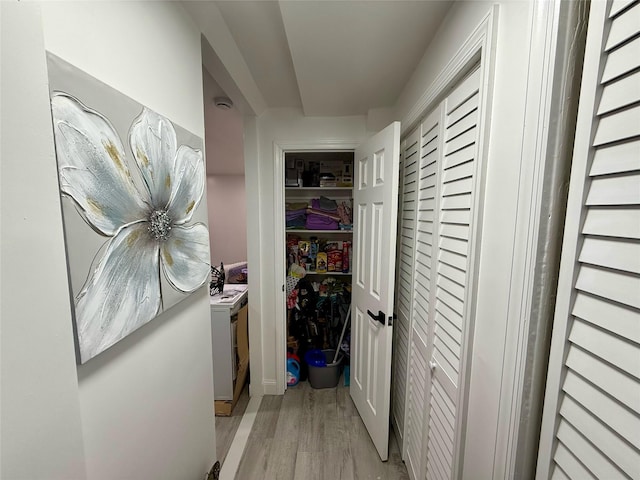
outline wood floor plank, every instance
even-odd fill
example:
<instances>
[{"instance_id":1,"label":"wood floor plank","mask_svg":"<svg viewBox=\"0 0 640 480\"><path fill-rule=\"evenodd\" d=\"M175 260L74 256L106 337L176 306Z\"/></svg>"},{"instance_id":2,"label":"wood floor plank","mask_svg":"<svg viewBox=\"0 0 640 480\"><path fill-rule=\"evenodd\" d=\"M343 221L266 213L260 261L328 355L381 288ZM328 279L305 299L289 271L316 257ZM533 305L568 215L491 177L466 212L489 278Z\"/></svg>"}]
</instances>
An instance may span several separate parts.
<instances>
[{"instance_id":1,"label":"wood floor plank","mask_svg":"<svg viewBox=\"0 0 640 480\"><path fill-rule=\"evenodd\" d=\"M366 480L370 479L377 480L385 479L404 480L410 479L405 465L402 461L400 452L393 436L390 440L389 460L385 462L380 461L377 451L360 417L352 417L351 421L350 442L354 464L354 478L358 480Z\"/></svg>"},{"instance_id":2,"label":"wood floor plank","mask_svg":"<svg viewBox=\"0 0 640 480\"><path fill-rule=\"evenodd\" d=\"M343 379L341 378L339 385L336 389L337 393L337 399L339 412L343 418L358 416L357 410L350 396L349 387L343 385Z\"/></svg>"},{"instance_id":3,"label":"wood floor plank","mask_svg":"<svg viewBox=\"0 0 640 480\"><path fill-rule=\"evenodd\" d=\"M249 400L248 389L248 383L243 390L234 408L231 417L215 416L216 447L217 459L223 464L246 408Z\"/></svg>"},{"instance_id":4,"label":"wood floor plank","mask_svg":"<svg viewBox=\"0 0 640 480\"><path fill-rule=\"evenodd\" d=\"M265 478L264 474L266 470L280 409L283 400L283 396L264 396L243 455L243 459L240 463L236 476L239 479L260 479Z\"/></svg>"},{"instance_id":5,"label":"wood floor plank","mask_svg":"<svg viewBox=\"0 0 640 480\"><path fill-rule=\"evenodd\" d=\"M314 389L306 386L306 390L303 403L303 414L300 427L301 431L300 444L297 451L306 452L321 452L325 441L323 425L325 405L335 396L335 389Z\"/></svg>"},{"instance_id":6,"label":"wood floor plank","mask_svg":"<svg viewBox=\"0 0 640 480\"><path fill-rule=\"evenodd\" d=\"M267 464L265 478L270 479L289 480L293 480L296 466L296 460L299 440L301 431L300 426L303 400L305 392L305 388L301 385L298 387L293 387L289 388L283 398L274 434L274 440L272 444L269 458Z\"/></svg>"},{"instance_id":7,"label":"wood floor plank","mask_svg":"<svg viewBox=\"0 0 640 480\"><path fill-rule=\"evenodd\" d=\"M335 388L318 390L311 388L307 382L302 382L295 387L289 388L283 397L264 397L235 479L238 480L408 480L409 476L398 449L398 445L392 435L390 439L389 461L381 461L365 427L349 395L349 389L341 384Z\"/></svg>"},{"instance_id":8,"label":"wood floor plank","mask_svg":"<svg viewBox=\"0 0 640 480\"><path fill-rule=\"evenodd\" d=\"M236 479L266 479L265 475L266 467L270 453L271 445L273 441L272 439L266 439L259 443L259 448L249 448L249 445L243 454L243 460L240 464L236 475ZM244 458L249 458L249 461L245 461Z\"/></svg>"},{"instance_id":9,"label":"wood floor plank","mask_svg":"<svg viewBox=\"0 0 640 480\"><path fill-rule=\"evenodd\" d=\"M387 468L389 471L390 478L401 480L409 480L409 475L405 464L402 459L402 455L395 434L392 429L390 436L389 453L389 459L387 463Z\"/></svg>"},{"instance_id":10,"label":"wood floor plank","mask_svg":"<svg viewBox=\"0 0 640 480\"><path fill-rule=\"evenodd\" d=\"M294 476L295 480L325 480L332 477L325 476L323 468L324 464L322 457L318 453L308 452L298 452L296 460L296 468Z\"/></svg>"},{"instance_id":11,"label":"wood floor plank","mask_svg":"<svg viewBox=\"0 0 640 480\"><path fill-rule=\"evenodd\" d=\"M344 413L340 406L338 399L342 389L337 388L332 390L332 398L325 406L323 414L324 441L323 446L324 468L325 478L349 480L354 479L353 462L351 447L349 439L349 431L348 424L345 420Z\"/></svg>"},{"instance_id":12,"label":"wood floor plank","mask_svg":"<svg viewBox=\"0 0 640 480\"><path fill-rule=\"evenodd\" d=\"M380 460L374 446L367 433L364 425L359 417L351 417L350 422L349 436L352 453L354 470L354 477L359 480L365 480L382 478L383 463Z\"/></svg>"}]
</instances>

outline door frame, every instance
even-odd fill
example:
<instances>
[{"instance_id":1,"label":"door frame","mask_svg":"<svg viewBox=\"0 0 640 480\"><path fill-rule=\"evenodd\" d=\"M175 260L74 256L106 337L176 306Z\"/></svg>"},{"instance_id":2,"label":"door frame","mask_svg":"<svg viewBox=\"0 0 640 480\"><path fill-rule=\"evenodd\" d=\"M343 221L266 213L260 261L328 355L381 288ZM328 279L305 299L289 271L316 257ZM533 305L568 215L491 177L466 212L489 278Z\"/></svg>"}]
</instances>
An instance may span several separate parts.
<instances>
[{"instance_id":1,"label":"door frame","mask_svg":"<svg viewBox=\"0 0 640 480\"><path fill-rule=\"evenodd\" d=\"M581 75L582 66L572 73L572 66L585 42L584 13L580 2L544 1L531 2L529 14L530 32L529 66L525 104L525 125L523 129L520 176L512 267L510 273L512 288L508 305L510 320L505 331L504 356L500 402L501 419L498 425L494 458L494 476L509 478L529 475L535 468L539 442L546 369L550 346L544 334L549 335L555 307L541 307L547 302L541 300L556 294L559 267L559 258L564 226L564 212L558 186L564 182L562 171L566 161L571 162L571 158L564 158L563 149L566 144L573 146L573 134L567 133L571 126L571 105L564 103L559 107L558 99L571 98L571 82ZM554 221L560 211L562 221ZM553 267L555 254L558 262ZM573 93L579 93L580 84Z\"/></svg>"},{"instance_id":2,"label":"door frame","mask_svg":"<svg viewBox=\"0 0 640 480\"><path fill-rule=\"evenodd\" d=\"M276 295L274 313L276 321L275 343L276 355L276 381L274 394L279 395L284 394L287 387L286 380L286 350L287 346L286 329L286 294L284 290L284 285L286 277L286 256L285 249L286 241L284 216L285 202L285 186L284 182L285 170L285 154L291 152L346 151L353 152L361 141L347 139L343 140L325 139L327 140L310 139L308 140L284 141L274 141L274 176L273 180L274 190L274 232L275 230L273 253L275 260L275 266L272 279ZM283 284L283 289L277 286Z\"/></svg>"}]
</instances>

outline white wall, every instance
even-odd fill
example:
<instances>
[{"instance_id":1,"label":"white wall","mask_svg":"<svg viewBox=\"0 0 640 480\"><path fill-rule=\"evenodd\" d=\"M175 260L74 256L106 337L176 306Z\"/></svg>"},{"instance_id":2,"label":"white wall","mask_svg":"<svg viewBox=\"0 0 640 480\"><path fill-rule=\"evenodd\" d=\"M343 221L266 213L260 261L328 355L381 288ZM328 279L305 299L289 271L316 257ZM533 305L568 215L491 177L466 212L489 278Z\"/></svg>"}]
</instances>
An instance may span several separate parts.
<instances>
[{"instance_id":1,"label":"white wall","mask_svg":"<svg viewBox=\"0 0 640 480\"><path fill-rule=\"evenodd\" d=\"M252 392L263 391L268 394L278 393L276 389L276 347L276 322L284 322L284 318L276 318L276 302L283 298L281 288L284 279L275 279L275 268L274 221L276 213L274 209L274 143L292 143L330 141L336 143L358 143L367 137L365 116L341 117L304 117L300 109L272 109L257 118L255 129L245 121L245 173L247 185L247 232L249 257L259 255L259 268L254 268L258 261L249 259L249 293L251 334L261 339L257 349L257 338L250 338L251 346ZM262 385L253 383L261 379Z\"/></svg>"},{"instance_id":2,"label":"white wall","mask_svg":"<svg viewBox=\"0 0 640 480\"><path fill-rule=\"evenodd\" d=\"M492 110L489 128L491 138L486 158L486 179L481 247L473 345L473 358L469 391L469 406L465 441L464 478L504 478L505 458L496 453L496 443L499 429L508 424L508 406L501 404L501 388L506 381L502 374L515 359L507 355L512 349L506 338L509 323L520 322L517 309L511 308L510 299L520 297L522 293L512 291L514 265L523 262L515 256L522 167L527 158L522 150L525 136L525 117L528 107L538 109L539 105L526 105L532 11L532 2L492 1L466 1L455 3L399 99L397 105L397 118L405 118L422 93L429 87L470 34L494 4L499 4ZM521 239L528 238L525 231Z\"/></svg>"},{"instance_id":3,"label":"white wall","mask_svg":"<svg viewBox=\"0 0 640 480\"><path fill-rule=\"evenodd\" d=\"M77 380L61 216L40 15L36 5L3 2L0 6L1 18L1 110L2 133L1 162L1 297L0 301L1 329L0 477L4 479L86 479Z\"/></svg>"},{"instance_id":4,"label":"white wall","mask_svg":"<svg viewBox=\"0 0 640 480\"><path fill-rule=\"evenodd\" d=\"M38 150L25 153L12 144L15 172L5 167L5 141L3 136L3 191L2 255L16 260L2 266L3 472L11 473L10 478L81 478L97 479L131 478L200 479L215 460L215 443L209 305L206 287L83 366L74 366L70 311L55 168L47 94L44 48L200 136L204 137L200 34L179 4L169 2L43 3L41 27L36 17L28 19L28 40L3 42L3 120L8 117L27 147ZM5 52L5 43L14 47L31 74L15 80L11 93L5 92ZM14 202L13 222L5 214L5 196ZM14 407L5 437L5 402ZM18 168L26 167L37 180L32 184ZM22 420L22 431L15 438L7 436ZM21 388L5 395L6 389L15 385L23 377ZM34 119L24 111L26 104L40 115ZM20 4L11 8L37 10L38 6ZM32 185L35 206L24 193ZM30 457L12 455L22 448L31 453ZM43 378L42 395L32 389ZM15 25L3 16L3 41L7 25ZM18 96L18 87L24 87L26 103ZM5 362L5 345L10 345L6 353L11 363ZM16 104L4 100L15 97ZM31 80L35 88L26 88Z\"/></svg>"},{"instance_id":5,"label":"white wall","mask_svg":"<svg viewBox=\"0 0 640 480\"><path fill-rule=\"evenodd\" d=\"M216 175L207 177L208 207L210 235L211 261L213 265L218 265L223 261L225 265L247 260L246 208L245 179L244 175Z\"/></svg>"}]
</instances>

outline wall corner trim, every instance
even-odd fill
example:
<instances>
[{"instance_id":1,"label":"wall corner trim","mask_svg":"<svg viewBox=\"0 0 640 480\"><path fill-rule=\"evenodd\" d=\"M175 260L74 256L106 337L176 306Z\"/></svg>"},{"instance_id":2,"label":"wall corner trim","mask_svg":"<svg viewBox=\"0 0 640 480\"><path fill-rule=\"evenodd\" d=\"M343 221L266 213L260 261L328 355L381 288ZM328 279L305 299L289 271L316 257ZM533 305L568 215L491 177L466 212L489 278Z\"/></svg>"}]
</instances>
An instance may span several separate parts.
<instances>
[{"instance_id":1,"label":"wall corner trim","mask_svg":"<svg viewBox=\"0 0 640 480\"><path fill-rule=\"evenodd\" d=\"M437 103L444 94L447 86L452 84L459 77L464 74L465 66L470 65L488 45L494 50L495 31L499 9L499 5L494 4L476 27L442 71L427 88L413 107L401 121L401 136L405 135L414 128L421 116Z\"/></svg>"}]
</instances>

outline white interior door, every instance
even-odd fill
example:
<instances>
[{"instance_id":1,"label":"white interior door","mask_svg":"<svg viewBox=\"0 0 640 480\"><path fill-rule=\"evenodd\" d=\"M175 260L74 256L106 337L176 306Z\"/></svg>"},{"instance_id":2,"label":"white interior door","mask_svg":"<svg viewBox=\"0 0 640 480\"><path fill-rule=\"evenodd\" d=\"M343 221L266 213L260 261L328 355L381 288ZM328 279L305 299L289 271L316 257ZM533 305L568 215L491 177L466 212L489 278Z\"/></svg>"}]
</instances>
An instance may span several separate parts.
<instances>
[{"instance_id":1,"label":"white interior door","mask_svg":"<svg viewBox=\"0 0 640 480\"><path fill-rule=\"evenodd\" d=\"M354 216L354 271L352 303L352 357L350 394L382 460L388 460L388 454L392 344L393 295L394 289L400 141L400 122L394 122L360 146L355 153Z\"/></svg>"}]
</instances>

